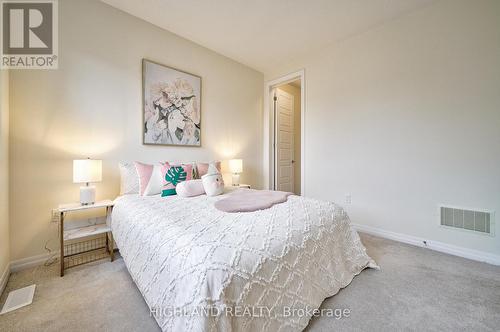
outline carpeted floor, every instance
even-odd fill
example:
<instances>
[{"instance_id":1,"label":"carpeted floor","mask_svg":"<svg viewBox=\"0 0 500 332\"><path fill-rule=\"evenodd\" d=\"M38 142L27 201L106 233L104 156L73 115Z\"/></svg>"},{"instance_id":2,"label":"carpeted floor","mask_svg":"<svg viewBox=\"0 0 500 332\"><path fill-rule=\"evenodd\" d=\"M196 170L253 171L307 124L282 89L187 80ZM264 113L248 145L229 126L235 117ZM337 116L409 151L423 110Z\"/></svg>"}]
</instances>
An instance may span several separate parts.
<instances>
[{"instance_id":1,"label":"carpeted floor","mask_svg":"<svg viewBox=\"0 0 500 332\"><path fill-rule=\"evenodd\" d=\"M406 330L451 331L463 330L478 331L498 331L500 324L500 267L476 262L363 234L362 239L369 253L381 267L380 271L368 269L355 278L351 284L335 296L324 301L322 308L350 309L350 317L338 319L327 317L314 318L307 327L308 331L395 331ZM0 331L159 331L158 327L127 271L122 259L118 258L115 262L101 261L68 270L64 278L58 277L57 264L48 267L44 266L11 274L6 290L0 299L0 306L5 302L8 291L35 283L37 287L33 304L0 316Z\"/></svg>"}]
</instances>

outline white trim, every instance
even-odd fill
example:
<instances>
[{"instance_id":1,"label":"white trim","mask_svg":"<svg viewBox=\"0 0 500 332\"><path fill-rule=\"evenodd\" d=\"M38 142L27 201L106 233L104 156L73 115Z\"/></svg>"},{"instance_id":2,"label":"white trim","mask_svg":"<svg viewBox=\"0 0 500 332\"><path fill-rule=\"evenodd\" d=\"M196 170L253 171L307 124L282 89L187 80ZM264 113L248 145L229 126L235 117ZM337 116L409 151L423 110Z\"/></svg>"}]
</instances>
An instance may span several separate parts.
<instances>
[{"instance_id":1,"label":"white trim","mask_svg":"<svg viewBox=\"0 0 500 332\"><path fill-rule=\"evenodd\" d=\"M301 170L301 195L306 196L305 183L305 106L306 102L305 87L305 70L303 69L273 80L266 82L264 88L264 104L263 145L263 165L264 189L269 189L273 187L274 179L274 175L272 159L272 151L271 128L274 128L274 124L271 117L272 102L272 98L270 98L273 88L291 82L300 78L301 84L301 158L300 162Z\"/></svg>"},{"instance_id":2,"label":"white trim","mask_svg":"<svg viewBox=\"0 0 500 332\"><path fill-rule=\"evenodd\" d=\"M12 264L8 263L0 278L0 297L3 293L3 291L4 291L8 281L10 274L11 270L10 265Z\"/></svg>"},{"instance_id":3,"label":"white trim","mask_svg":"<svg viewBox=\"0 0 500 332\"><path fill-rule=\"evenodd\" d=\"M418 237L389 231L374 227L358 224L351 224L357 231L408 244L426 248L437 251L465 258L500 266L500 255L497 255L490 253L462 247L441 242L428 240Z\"/></svg>"},{"instance_id":4,"label":"white trim","mask_svg":"<svg viewBox=\"0 0 500 332\"><path fill-rule=\"evenodd\" d=\"M54 252L37 255L17 260L11 262L10 264L10 268L11 272L15 272L19 271L44 264L50 257L59 257L59 251L54 251Z\"/></svg>"}]
</instances>

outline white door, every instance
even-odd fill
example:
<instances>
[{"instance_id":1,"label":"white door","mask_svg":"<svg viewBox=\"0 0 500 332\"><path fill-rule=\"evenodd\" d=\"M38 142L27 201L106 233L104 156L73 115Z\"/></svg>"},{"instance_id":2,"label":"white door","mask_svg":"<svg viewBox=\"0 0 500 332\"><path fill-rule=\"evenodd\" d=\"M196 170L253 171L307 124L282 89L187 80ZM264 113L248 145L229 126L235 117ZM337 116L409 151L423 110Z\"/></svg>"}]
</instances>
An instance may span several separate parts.
<instances>
[{"instance_id":1,"label":"white door","mask_svg":"<svg viewBox=\"0 0 500 332\"><path fill-rule=\"evenodd\" d=\"M275 122L276 126L275 135L275 186L276 190L290 192L294 192L294 162L293 158L294 144L294 100L292 95L283 91L278 88L275 91Z\"/></svg>"}]
</instances>

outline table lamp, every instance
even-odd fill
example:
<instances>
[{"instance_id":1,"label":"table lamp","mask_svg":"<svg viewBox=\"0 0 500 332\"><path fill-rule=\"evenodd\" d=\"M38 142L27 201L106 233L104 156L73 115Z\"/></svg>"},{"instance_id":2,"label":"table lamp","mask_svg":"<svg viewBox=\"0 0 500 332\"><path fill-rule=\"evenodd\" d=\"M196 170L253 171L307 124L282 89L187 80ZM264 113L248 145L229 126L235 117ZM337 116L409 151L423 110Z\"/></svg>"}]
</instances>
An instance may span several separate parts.
<instances>
[{"instance_id":1,"label":"table lamp","mask_svg":"<svg viewBox=\"0 0 500 332\"><path fill-rule=\"evenodd\" d=\"M73 183L86 183L86 186L80 186L80 203L83 205L87 205L95 203L95 186L88 185L91 183L100 182L102 179L102 160L96 160L86 159L82 160L73 160Z\"/></svg>"},{"instance_id":2,"label":"table lamp","mask_svg":"<svg viewBox=\"0 0 500 332\"><path fill-rule=\"evenodd\" d=\"M239 186L240 176L240 172L241 174L243 170L242 159L231 159L233 160L229 160L229 168L232 174L232 185L235 186Z\"/></svg>"}]
</instances>

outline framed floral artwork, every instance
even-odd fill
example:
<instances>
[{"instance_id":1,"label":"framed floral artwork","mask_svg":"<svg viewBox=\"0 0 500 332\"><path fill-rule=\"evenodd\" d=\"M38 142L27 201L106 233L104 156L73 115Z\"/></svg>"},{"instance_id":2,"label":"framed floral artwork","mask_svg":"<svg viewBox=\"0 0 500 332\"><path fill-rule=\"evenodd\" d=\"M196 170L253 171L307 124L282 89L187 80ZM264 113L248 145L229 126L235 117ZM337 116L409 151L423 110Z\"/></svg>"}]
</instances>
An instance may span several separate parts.
<instances>
[{"instance_id":1,"label":"framed floral artwork","mask_svg":"<svg viewBox=\"0 0 500 332\"><path fill-rule=\"evenodd\" d=\"M144 59L142 63L143 69L143 144L160 145L201 146L201 77Z\"/></svg>"}]
</instances>

